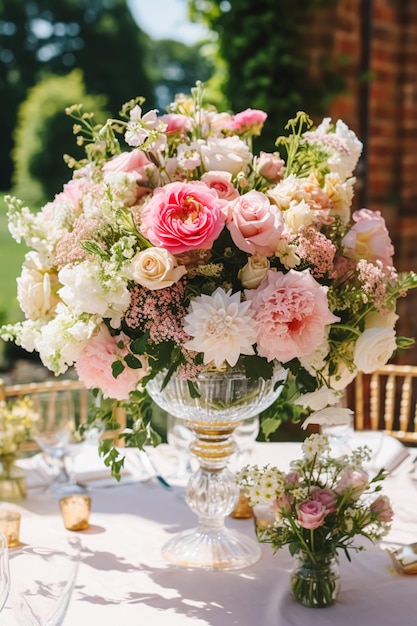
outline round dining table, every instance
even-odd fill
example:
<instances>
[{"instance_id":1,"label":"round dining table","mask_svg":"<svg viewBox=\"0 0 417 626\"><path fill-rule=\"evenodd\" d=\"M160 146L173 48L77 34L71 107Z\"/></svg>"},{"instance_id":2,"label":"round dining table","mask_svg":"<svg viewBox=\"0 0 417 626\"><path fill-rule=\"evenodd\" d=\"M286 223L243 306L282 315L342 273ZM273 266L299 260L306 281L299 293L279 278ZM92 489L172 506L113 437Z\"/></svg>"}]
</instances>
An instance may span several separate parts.
<instances>
[{"instance_id":1,"label":"round dining table","mask_svg":"<svg viewBox=\"0 0 417 626\"><path fill-rule=\"evenodd\" d=\"M383 492L390 497L394 511L393 527L381 546L368 545L364 551L351 553L351 562L340 554L341 590L335 605L325 608L305 608L296 602L290 591L289 579L293 561L286 546L274 554L269 544L261 544L261 558L254 564L238 571L210 571L177 567L165 561L161 555L161 547L175 533L195 526L197 519L186 503L184 480L170 480L172 450L166 443L148 452L145 462L135 450L126 450L126 470L119 483L103 473L102 461L93 447L76 459L78 481L83 480L91 500L90 524L88 529L76 532L65 530L60 512L59 497L42 484L36 457L21 460L27 474L28 497L20 503L1 502L0 506L21 512L20 547L9 550L12 579L9 599L0 615L0 626L18 625L18 612L14 598L13 561L24 546L47 546L52 537L78 536L81 542L81 559L74 588L63 626L336 626L417 626L417 576L403 573L397 569L387 549L398 550L417 542L417 484L413 473L417 449L399 447L398 442L390 449L391 439L379 434L378 455L391 470L383 484ZM291 461L301 456L301 444L297 442L267 443L255 442L244 463L272 464L287 470ZM225 524L255 539L254 520L228 518Z\"/></svg>"}]
</instances>

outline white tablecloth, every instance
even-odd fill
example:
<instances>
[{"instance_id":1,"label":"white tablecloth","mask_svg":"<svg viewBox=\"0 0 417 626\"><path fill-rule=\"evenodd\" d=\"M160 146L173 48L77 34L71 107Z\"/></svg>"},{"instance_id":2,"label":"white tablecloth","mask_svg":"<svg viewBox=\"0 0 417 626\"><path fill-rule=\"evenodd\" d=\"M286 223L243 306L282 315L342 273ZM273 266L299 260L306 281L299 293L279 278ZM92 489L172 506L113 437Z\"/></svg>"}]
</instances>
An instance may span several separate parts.
<instances>
[{"instance_id":1,"label":"white tablecloth","mask_svg":"<svg viewBox=\"0 0 417 626\"><path fill-rule=\"evenodd\" d=\"M210 572L177 568L164 561L160 552L162 546L174 533L195 526L196 518L185 503L183 486L166 489L155 479L108 488L91 488L92 508L90 530L77 533L82 542L82 560L74 592L64 626L127 626L139 624L146 626L339 626L417 626L417 577L399 575L394 569L387 553L380 547L372 547L364 552L353 554L351 563L340 555L342 586L337 604L325 609L307 609L297 604L289 591L289 574L293 562L286 548L273 555L269 545L261 544L262 557L259 562L243 570L232 572ZM394 524L387 543L398 545L417 541L417 489L409 474L415 454L402 462L385 481L384 492L391 497L395 512ZM30 545L47 545L51 533L65 534L57 498L38 491L32 491L20 506L1 503L2 507L19 509L22 514L20 541ZM251 460L264 464L269 461L283 468L287 467L291 459L300 457L300 443L257 443ZM235 520L228 518L226 524L254 537L253 520ZM15 622L10 600L0 615L0 626L13 626Z\"/></svg>"}]
</instances>

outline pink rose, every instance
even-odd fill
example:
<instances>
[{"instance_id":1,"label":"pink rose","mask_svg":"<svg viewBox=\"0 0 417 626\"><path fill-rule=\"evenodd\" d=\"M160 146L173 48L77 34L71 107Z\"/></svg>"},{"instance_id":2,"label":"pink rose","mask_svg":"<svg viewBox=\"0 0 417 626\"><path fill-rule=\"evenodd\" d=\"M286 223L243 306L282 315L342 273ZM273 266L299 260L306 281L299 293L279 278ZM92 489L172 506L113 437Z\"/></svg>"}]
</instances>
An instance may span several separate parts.
<instances>
[{"instance_id":1,"label":"pink rose","mask_svg":"<svg viewBox=\"0 0 417 626\"><path fill-rule=\"evenodd\" d=\"M335 492L340 495L342 495L347 491L351 491L351 498L355 500L358 499L368 486L368 475L362 470L357 470L350 468L346 468L342 473L339 480L335 488Z\"/></svg>"},{"instance_id":2,"label":"pink rose","mask_svg":"<svg viewBox=\"0 0 417 626\"><path fill-rule=\"evenodd\" d=\"M282 214L276 205L271 205L267 197L263 193L253 190L230 202L229 211L229 217L227 221L227 226L234 242L239 249L254 255L258 254L271 257L276 251L284 225Z\"/></svg>"},{"instance_id":3,"label":"pink rose","mask_svg":"<svg viewBox=\"0 0 417 626\"><path fill-rule=\"evenodd\" d=\"M375 261L380 260L385 266L392 266L394 250L384 219L379 211L373 211L366 209L361 209L353 214L353 220L356 222L342 240L342 244L345 249L346 256L356 259L364 258L369 261Z\"/></svg>"},{"instance_id":4,"label":"pink rose","mask_svg":"<svg viewBox=\"0 0 417 626\"><path fill-rule=\"evenodd\" d=\"M393 517L393 511L391 506L390 501L387 496L380 496L371 504L370 508L371 512L375 515L376 519L382 522L388 522L392 521Z\"/></svg>"},{"instance_id":5,"label":"pink rose","mask_svg":"<svg viewBox=\"0 0 417 626\"><path fill-rule=\"evenodd\" d=\"M253 135L258 135L260 134L266 119L267 115L264 111L255 109L248 108L232 117L232 128L239 134L249 133Z\"/></svg>"},{"instance_id":6,"label":"pink rose","mask_svg":"<svg viewBox=\"0 0 417 626\"><path fill-rule=\"evenodd\" d=\"M327 299L327 287L321 285L313 278L308 270L301 271L291 270L285 274L269 270L266 277L256 290L245 290L245 294L255 312L255 319L258 323L258 331L257 344L258 354L265 357L270 361L276 359L285 363L297 357L307 356L320 346L324 338L326 325L331 324L339 320L329 309Z\"/></svg>"},{"instance_id":7,"label":"pink rose","mask_svg":"<svg viewBox=\"0 0 417 626\"><path fill-rule=\"evenodd\" d=\"M106 326L102 325L98 334L93 336L78 357L75 367L79 378L87 388L101 388L104 398L113 398L119 400L127 400L130 392L136 389L141 379L149 373L146 357L139 357L143 368L135 369L126 368L116 379L112 374L112 364L120 357L124 357L128 352L127 348L118 346L118 342L123 341L127 343L130 339L122 333L116 337L111 336Z\"/></svg>"},{"instance_id":8,"label":"pink rose","mask_svg":"<svg viewBox=\"0 0 417 626\"><path fill-rule=\"evenodd\" d=\"M226 202L220 199L214 189L209 189L204 183L198 182L183 183L179 182L173 182L162 187L155 189L153 195L146 204L142 214L141 232L150 240L153 245L164 248L173 254L180 254L188 251L200 249L210 249L224 227L225 219L223 211Z\"/></svg>"},{"instance_id":9,"label":"pink rose","mask_svg":"<svg viewBox=\"0 0 417 626\"><path fill-rule=\"evenodd\" d=\"M277 513L285 512L289 513L291 510L291 500L290 498L287 494L283 493L275 500L270 509L272 512Z\"/></svg>"},{"instance_id":10,"label":"pink rose","mask_svg":"<svg viewBox=\"0 0 417 626\"><path fill-rule=\"evenodd\" d=\"M165 133L170 134L178 133L179 134L186 134L192 130L192 123L189 117L185 115L181 114L176 114L172 113L170 114L165 114L159 117L160 120L166 124L166 128Z\"/></svg>"},{"instance_id":11,"label":"pink rose","mask_svg":"<svg viewBox=\"0 0 417 626\"><path fill-rule=\"evenodd\" d=\"M103 172L134 172L141 173L143 167L150 164L150 162L143 151L139 149L134 149L134 150L123 152L107 161L103 167Z\"/></svg>"},{"instance_id":12,"label":"pink rose","mask_svg":"<svg viewBox=\"0 0 417 626\"><path fill-rule=\"evenodd\" d=\"M327 513L333 513L336 509L337 497L335 493L331 490L326 488L312 487L310 494L313 500L321 503L326 509Z\"/></svg>"},{"instance_id":13,"label":"pink rose","mask_svg":"<svg viewBox=\"0 0 417 626\"><path fill-rule=\"evenodd\" d=\"M298 485L300 478L300 476L298 472L290 472L286 474L285 479L285 483L292 485Z\"/></svg>"},{"instance_id":14,"label":"pink rose","mask_svg":"<svg viewBox=\"0 0 417 626\"><path fill-rule=\"evenodd\" d=\"M274 154L268 153L261 151L258 159L257 160L257 170L259 174L268 180L275 183L279 181L282 177L283 169L285 164L283 160Z\"/></svg>"},{"instance_id":15,"label":"pink rose","mask_svg":"<svg viewBox=\"0 0 417 626\"><path fill-rule=\"evenodd\" d=\"M204 182L209 188L216 190L219 198L229 201L233 200L239 196L239 193L231 181L232 176L229 172L221 171L211 171L203 174L200 181Z\"/></svg>"},{"instance_id":16,"label":"pink rose","mask_svg":"<svg viewBox=\"0 0 417 626\"><path fill-rule=\"evenodd\" d=\"M327 513L326 509L319 501L315 500L311 500L302 503L299 508L298 513L298 521L303 528L309 529L313 530L323 525L324 520Z\"/></svg>"}]
</instances>

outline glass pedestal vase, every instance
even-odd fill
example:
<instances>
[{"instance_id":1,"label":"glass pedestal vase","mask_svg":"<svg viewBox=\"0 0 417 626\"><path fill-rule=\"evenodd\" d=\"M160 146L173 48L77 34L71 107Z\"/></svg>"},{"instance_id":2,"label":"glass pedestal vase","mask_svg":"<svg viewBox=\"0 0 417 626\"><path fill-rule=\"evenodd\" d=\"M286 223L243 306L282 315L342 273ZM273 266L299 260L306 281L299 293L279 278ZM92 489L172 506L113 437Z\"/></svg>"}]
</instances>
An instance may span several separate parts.
<instances>
[{"instance_id":1,"label":"glass pedestal vase","mask_svg":"<svg viewBox=\"0 0 417 626\"><path fill-rule=\"evenodd\" d=\"M334 553L324 554L317 554L312 555L305 552L300 552L297 556L290 576L291 588L293 594L298 602L304 606L312 608L322 608L333 605L340 591L340 573L337 557Z\"/></svg>"},{"instance_id":2,"label":"glass pedestal vase","mask_svg":"<svg viewBox=\"0 0 417 626\"><path fill-rule=\"evenodd\" d=\"M279 394L282 387L278 383L285 375L281 370L270 380L247 378L240 368L231 368L224 371L208 371L199 375L196 384L197 393L192 393L186 380L173 377L161 391L164 373L159 374L148 384L147 389L154 401L164 410L184 419L193 432L195 437L189 446L199 463L199 468L191 477L186 488L186 500L189 506L198 517L197 527L178 534L171 538L162 549L162 554L165 559L178 566L211 570L234 570L249 566L259 560L261 553L258 543L253 539L226 527L224 520L234 509L239 497L239 491L234 475L227 467L228 460L237 448L233 438L234 429L244 420L259 413L272 404Z\"/></svg>"},{"instance_id":3,"label":"glass pedestal vase","mask_svg":"<svg viewBox=\"0 0 417 626\"><path fill-rule=\"evenodd\" d=\"M19 467L15 464L16 457L13 455L0 455L0 501L18 502L26 498L27 494L26 476L24 470Z\"/></svg>"}]
</instances>

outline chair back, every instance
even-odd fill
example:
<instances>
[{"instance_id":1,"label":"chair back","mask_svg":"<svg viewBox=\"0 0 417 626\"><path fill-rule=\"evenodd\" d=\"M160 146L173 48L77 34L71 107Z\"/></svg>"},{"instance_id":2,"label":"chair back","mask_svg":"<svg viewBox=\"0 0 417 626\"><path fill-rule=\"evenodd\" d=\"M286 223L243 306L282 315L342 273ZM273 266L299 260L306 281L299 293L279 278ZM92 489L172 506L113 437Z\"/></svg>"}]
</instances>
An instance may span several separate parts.
<instances>
[{"instance_id":1,"label":"chair back","mask_svg":"<svg viewBox=\"0 0 417 626\"><path fill-rule=\"evenodd\" d=\"M355 429L360 430L368 429L375 430L383 430L385 434L393 436L405 443L413 443L417 445L417 366L390 364L382 367L371 374L358 373L354 382Z\"/></svg>"},{"instance_id":2,"label":"chair back","mask_svg":"<svg viewBox=\"0 0 417 626\"><path fill-rule=\"evenodd\" d=\"M76 426L87 423L88 419L89 409L92 405L91 391L84 386L80 381L71 379L61 379L19 384L5 384L0 378L0 401L8 402L26 396L32 397L35 407L38 403L36 398L48 392L48 411L54 411L54 403L59 393L65 391L70 391L73 396L75 419ZM126 426L126 413L124 409L118 407L117 412L118 429L107 431L102 435L102 438L113 438L116 446L123 447L123 439L119 440L118 435ZM33 441L19 445L19 449L24 452L28 452L38 450L38 445Z\"/></svg>"}]
</instances>

